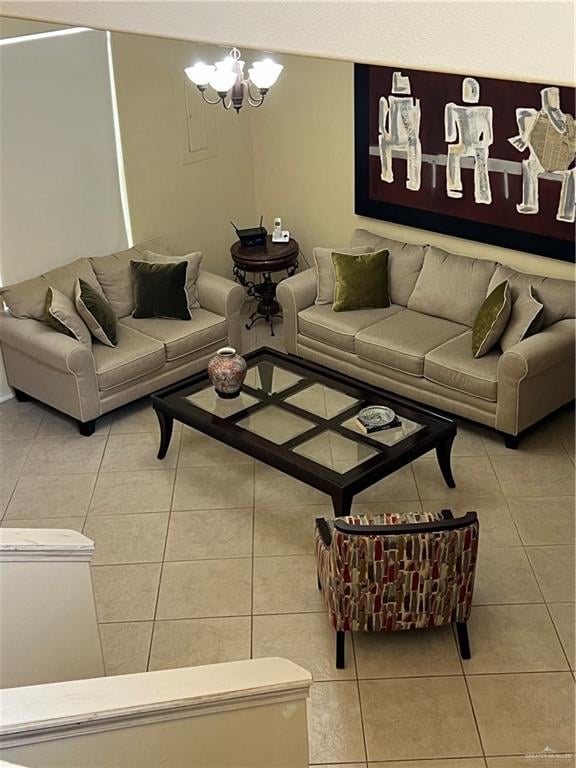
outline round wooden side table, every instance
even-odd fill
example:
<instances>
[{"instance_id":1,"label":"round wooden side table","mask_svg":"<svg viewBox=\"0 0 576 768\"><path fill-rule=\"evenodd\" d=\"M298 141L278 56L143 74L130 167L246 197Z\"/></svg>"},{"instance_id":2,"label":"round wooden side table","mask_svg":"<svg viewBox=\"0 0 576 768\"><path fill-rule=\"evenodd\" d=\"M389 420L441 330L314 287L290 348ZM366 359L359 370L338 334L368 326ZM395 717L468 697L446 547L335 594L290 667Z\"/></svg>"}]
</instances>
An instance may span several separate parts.
<instances>
[{"instance_id":1,"label":"round wooden side table","mask_svg":"<svg viewBox=\"0 0 576 768\"><path fill-rule=\"evenodd\" d=\"M297 241L291 238L287 243L273 243L271 236L267 236L265 246L242 247L238 240L232 245L230 251L234 263L233 272L235 280L246 288L248 296L259 299L256 309L251 315L245 327L249 330L258 320L263 319L270 324L271 334L274 337L274 318L280 315L280 306L276 298L276 288L279 280L273 280L272 274L285 271L288 277L294 274L298 266L299 245ZM248 279L247 274L254 274L255 280Z\"/></svg>"}]
</instances>

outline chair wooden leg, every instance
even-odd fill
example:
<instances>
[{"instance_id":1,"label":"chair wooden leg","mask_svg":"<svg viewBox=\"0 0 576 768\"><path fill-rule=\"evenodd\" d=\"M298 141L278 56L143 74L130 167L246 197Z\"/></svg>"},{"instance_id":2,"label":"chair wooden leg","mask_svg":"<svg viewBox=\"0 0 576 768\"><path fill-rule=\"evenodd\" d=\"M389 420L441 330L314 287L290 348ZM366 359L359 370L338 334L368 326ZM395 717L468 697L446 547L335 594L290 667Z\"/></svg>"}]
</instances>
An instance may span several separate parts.
<instances>
[{"instance_id":1,"label":"chair wooden leg","mask_svg":"<svg viewBox=\"0 0 576 768\"><path fill-rule=\"evenodd\" d=\"M345 631L336 631L336 669L345 669Z\"/></svg>"},{"instance_id":2,"label":"chair wooden leg","mask_svg":"<svg viewBox=\"0 0 576 768\"><path fill-rule=\"evenodd\" d=\"M467 627L467 624L463 622L456 622L456 627L461 658L464 659L470 659L471 657Z\"/></svg>"}]
</instances>

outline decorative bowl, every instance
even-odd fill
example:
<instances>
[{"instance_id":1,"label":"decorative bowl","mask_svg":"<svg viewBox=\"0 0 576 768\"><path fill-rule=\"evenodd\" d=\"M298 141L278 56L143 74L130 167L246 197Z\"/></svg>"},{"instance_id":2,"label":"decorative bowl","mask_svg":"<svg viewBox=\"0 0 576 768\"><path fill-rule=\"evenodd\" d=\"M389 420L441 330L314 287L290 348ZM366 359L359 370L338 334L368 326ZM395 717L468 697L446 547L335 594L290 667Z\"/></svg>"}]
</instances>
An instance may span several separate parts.
<instances>
[{"instance_id":1,"label":"decorative bowl","mask_svg":"<svg viewBox=\"0 0 576 768\"><path fill-rule=\"evenodd\" d=\"M391 408L383 406L369 406L359 411L357 418L368 430L376 430L385 428L391 425L396 420L396 414Z\"/></svg>"}]
</instances>

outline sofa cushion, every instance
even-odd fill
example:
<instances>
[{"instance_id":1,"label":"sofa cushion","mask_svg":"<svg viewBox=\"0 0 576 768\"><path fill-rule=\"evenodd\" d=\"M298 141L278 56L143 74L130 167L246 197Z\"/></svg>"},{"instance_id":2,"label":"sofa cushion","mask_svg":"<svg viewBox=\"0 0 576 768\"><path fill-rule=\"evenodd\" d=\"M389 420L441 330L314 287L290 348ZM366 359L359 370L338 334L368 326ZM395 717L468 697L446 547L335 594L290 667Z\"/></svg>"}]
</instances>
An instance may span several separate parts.
<instances>
[{"instance_id":1,"label":"sofa cushion","mask_svg":"<svg viewBox=\"0 0 576 768\"><path fill-rule=\"evenodd\" d=\"M166 360L172 361L213 344L224 341L227 337L226 320L221 316L202 309L196 309L191 321L155 318L136 319L132 317L122 318L120 324L146 335L164 344L166 351Z\"/></svg>"},{"instance_id":2,"label":"sofa cushion","mask_svg":"<svg viewBox=\"0 0 576 768\"><path fill-rule=\"evenodd\" d=\"M526 291L521 291L518 297L512 306L511 314L507 325L502 335L499 340L500 347L503 351L507 351L525 338L527 338L541 330L543 321L543 304L534 297L531 284Z\"/></svg>"},{"instance_id":3,"label":"sofa cushion","mask_svg":"<svg viewBox=\"0 0 576 768\"><path fill-rule=\"evenodd\" d=\"M8 309L14 317L22 319L30 318L42 321L46 321L46 304L49 284L40 276L33 278L0 288L0 296Z\"/></svg>"},{"instance_id":4,"label":"sofa cushion","mask_svg":"<svg viewBox=\"0 0 576 768\"><path fill-rule=\"evenodd\" d=\"M372 309L343 312L334 312L329 305L315 305L302 310L298 315L298 329L301 334L340 349L351 352L355 352L355 338L358 331L402 310L403 308L395 305L385 308Z\"/></svg>"},{"instance_id":5,"label":"sofa cushion","mask_svg":"<svg viewBox=\"0 0 576 768\"><path fill-rule=\"evenodd\" d=\"M161 342L119 323L118 328L118 342L116 347L110 347L100 344L96 344L92 347L95 363L98 386L101 391L109 389L125 384L162 368L166 362L165 347Z\"/></svg>"},{"instance_id":6,"label":"sofa cushion","mask_svg":"<svg viewBox=\"0 0 576 768\"><path fill-rule=\"evenodd\" d=\"M414 376L423 376L424 368L424 359L427 353L451 339L460 335L468 330L465 326L446 320L405 309L360 331L356 337L356 352L360 357Z\"/></svg>"},{"instance_id":7,"label":"sofa cushion","mask_svg":"<svg viewBox=\"0 0 576 768\"><path fill-rule=\"evenodd\" d=\"M203 253L199 251L195 251L179 257L170 256L154 252L150 250L146 250L144 254L144 260L148 262L157 263L174 264L186 261L188 265L186 276L186 284L185 288L188 300L188 307L191 314L193 310L200 308L200 304L198 298L197 283L203 258Z\"/></svg>"},{"instance_id":8,"label":"sofa cushion","mask_svg":"<svg viewBox=\"0 0 576 768\"><path fill-rule=\"evenodd\" d=\"M406 307L420 273L424 259L425 252L428 246L406 243L380 236L363 229L356 229L352 237L351 246L355 247L370 246L375 250L387 249L389 253L389 295L392 302Z\"/></svg>"},{"instance_id":9,"label":"sofa cushion","mask_svg":"<svg viewBox=\"0 0 576 768\"><path fill-rule=\"evenodd\" d=\"M188 261L176 261L172 263L149 262L141 260L131 260L131 267L135 306L132 316L136 318L148 318L153 317L174 319L191 320L191 312L188 305L188 295L186 291L186 283L188 268Z\"/></svg>"},{"instance_id":10,"label":"sofa cushion","mask_svg":"<svg viewBox=\"0 0 576 768\"><path fill-rule=\"evenodd\" d=\"M547 327L553 323L565 319L572 319L576 317L576 283L573 281L534 275L517 271L502 264L498 264L489 285L488 292L504 280L508 280L513 302L517 300L521 293L526 293L532 285L534 297L544 305L542 316L542 327Z\"/></svg>"},{"instance_id":11,"label":"sofa cushion","mask_svg":"<svg viewBox=\"0 0 576 768\"><path fill-rule=\"evenodd\" d=\"M335 270L332 255L336 253L351 255L357 255L374 252L370 246L365 247L344 249L335 249L316 247L313 250L313 256L317 279L317 293L315 303L319 305L326 304L333 304L335 295L336 279Z\"/></svg>"},{"instance_id":12,"label":"sofa cushion","mask_svg":"<svg viewBox=\"0 0 576 768\"><path fill-rule=\"evenodd\" d=\"M147 249L169 256L172 255L164 239L158 238L134 246L124 251L109 255L91 258L90 261L102 290L117 317L123 317L131 314L134 308L133 290L130 265L131 259L142 260Z\"/></svg>"},{"instance_id":13,"label":"sofa cushion","mask_svg":"<svg viewBox=\"0 0 576 768\"><path fill-rule=\"evenodd\" d=\"M472 342L472 353L475 358L482 357L496 345L501 337L509 320L512 305L508 281L504 281L491 291L485 300L476 318L473 329Z\"/></svg>"},{"instance_id":14,"label":"sofa cushion","mask_svg":"<svg viewBox=\"0 0 576 768\"><path fill-rule=\"evenodd\" d=\"M99 288L98 281L89 260L85 258L79 258L69 264L49 271L40 276L4 287L0 291L0 295L11 313L18 318L30 318L46 322L46 304L49 286L54 287L67 297L70 301L74 302L75 285L78 278L82 279L93 287Z\"/></svg>"},{"instance_id":15,"label":"sofa cushion","mask_svg":"<svg viewBox=\"0 0 576 768\"><path fill-rule=\"evenodd\" d=\"M59 332L74 338L89 348L92 346L92 339L89 329L77 311L74 303L58 290L50 286L48 289L46 309L46 322L53 328Z\"/></svg>"},{"instance_id":16,"label":"sofa cushion","mask_svg":"<svg viewBox=\"0 0 576 768\"><path fill-rule=\"evenodd\" d=\"M117 346L117 320L108 302L99 289L95 289L79 278L75 290L75 305L79 314L88 327L93 337L103 344L109 346Z\"/></svg>"},{"instance_id":17,"label":"sofa cushion","mask_svg":"<svg viewBox=\"0 0 576 768\"><path fill-rule=\"evenodd\" d=\"M73 302L75 301L75 293L77 280L81 279L90 286L100 291L100 287L96 276L88 258L80 258L68 264L44 273L43 277L49 285L59 290Z\"/></svg>"},{"instance_id":18,"label":"sofa cushion","mask_svg":"<svg viewBox=\"0 0 576 768\"><path fill-rule=\"evenodd\" d=\"M378 252L355 255L340 254L336 252L332 256L336 278L335 299L332 309L338 312L377 308L384 308L390 306L388 287L388 251L383 250Z\"/></svg>"},{"instance_id":19,"label":"sofa cushion","mask_svg":"<svg viewBox=\"0 0 576 768\"><path fill-rule=\"evenodd\" d=\"M426 251L423 266L407 305L410 309L472 327L487 294L491 278L496 268L495 262L451 254L431 246Z\"/></svg>"},{"instance_id":20,"label":"sofa cushion","mask_svg":"<svg viewBox=\"0 0 576 768\"><path fill-rule=\"evenodd\" d=\"M472 332L466 332L429 352L425 357L424 370L424 377L431 381L457 391L461 392L493 402L497 401L497 366L501 353L496 348L480 358L474 358L471 351L472 341Z\"/></svg>"}]
</instances>

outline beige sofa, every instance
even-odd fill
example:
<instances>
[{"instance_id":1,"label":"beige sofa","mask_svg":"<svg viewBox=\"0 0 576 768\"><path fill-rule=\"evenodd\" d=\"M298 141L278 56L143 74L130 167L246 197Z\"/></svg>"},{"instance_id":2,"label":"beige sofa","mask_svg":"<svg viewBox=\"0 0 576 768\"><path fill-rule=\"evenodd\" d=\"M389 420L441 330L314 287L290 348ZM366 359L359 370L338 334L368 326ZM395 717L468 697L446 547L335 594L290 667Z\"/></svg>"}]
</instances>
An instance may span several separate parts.
<instances>
[{"instance_id":1,"label":"beige sofa","mask_svg":"<svg viewBox=\"0 0 576 768\"><path fill-rule=\"evenodd\" d=\"M414 400L492 427L504 433L508 447L517 446L519 433L574 398L575 336L574 282L523 274L494 262L457 256L432 247L400 243L359 229L354 232L350 247L366 246L389 249L390 308L334 313L330 304L316 305L317 288L316 269L309 269L281 282L277 291L284 315L284 336L288 351ZM471 350L471 327L487 292L503 278L509 279L513 298L523 286L530 284L544 306L542 330L503 353L498 346L483 357L474 360Z\"/></svg>"},{"instance_id":2,"label":"beige sofa","mask_svg":"<svg viewBox=\"0 0 576 768\"><path fill-rule=\"evenodd\" d=\"M172 256L166 243L159 239L146 242L120 253L88 259L83 258L34 278L2 289L2 297L11 310L0 316L0 341L8 381L19 399L35 398L76 419L82 434L91 435L98 417L120 406L187 377L205 368L209 359L219 347L228 343L240 350L241 331L240 309L244 296L243 288L231 281L205 271L200 272L197 287L201 309L193 310L191 321L158 318L134 319L130 314L133 305L130 260L141 258L145 249ZM54 330L43 321L48 286L52 285L73 300L74 284L79 276L101 289L119 318L117 347L108 347L96 341L88 348L75 339Z\"/></svg>"}]
</instances>

